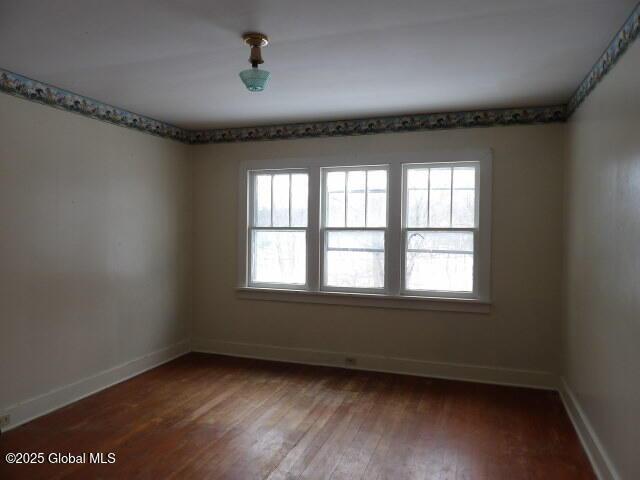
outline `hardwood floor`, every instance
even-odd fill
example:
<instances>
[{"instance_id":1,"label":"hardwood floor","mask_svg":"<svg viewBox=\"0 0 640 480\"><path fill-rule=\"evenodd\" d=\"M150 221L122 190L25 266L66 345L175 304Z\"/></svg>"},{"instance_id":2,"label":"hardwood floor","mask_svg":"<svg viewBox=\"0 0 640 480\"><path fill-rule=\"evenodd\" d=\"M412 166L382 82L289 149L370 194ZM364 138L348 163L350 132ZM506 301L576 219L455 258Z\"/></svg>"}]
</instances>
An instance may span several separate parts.
<instances>
[{"instance_id":1,"label":"hardwood floor","mask_svg":"<svg viewBox=\"0 0 640 480\"><path fill-rule=\"evenodd\" d=\"M595 477L556 392L250 360L192 353L1 435L0 478L219 479L367 479L428 479L451 480L484 479L591 479ZM75 454L100 452L116 454L115 464L68 464L8 465L4 460L7 452L33 452Z\"/></svg>"}]
</instances>

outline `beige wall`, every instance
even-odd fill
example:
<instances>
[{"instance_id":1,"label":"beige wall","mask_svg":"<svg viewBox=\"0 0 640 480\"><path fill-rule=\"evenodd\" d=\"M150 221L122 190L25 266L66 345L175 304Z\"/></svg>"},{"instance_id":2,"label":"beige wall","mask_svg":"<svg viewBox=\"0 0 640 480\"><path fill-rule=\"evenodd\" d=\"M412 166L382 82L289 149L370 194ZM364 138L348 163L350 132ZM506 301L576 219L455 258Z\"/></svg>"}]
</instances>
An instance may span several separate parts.
<instances>
[{"instance_id":1,"label":"beige wall","mask_svg":"<svg viewBox=\"0 0 640 480\"><path fill-rule=\"evenodd\" d=\"M42 395L187 339L190 313L191 171L184 145L43 106L2 94L0 103L0 410ZM45 401L24 415L33 415L53 406Z\"/></svg>"},{"instance_id":2,"label":"beige wall","mask_svg":"<svg viewBox=\"0 0 640 480\"><path fill-rule=\"evenodd\" d=\"M640 44L636 42L572 117L568 127L567 218L566 229L566 282L565 376L570 387L621 477L627 479L640 479L640 119Z\"/></svg>"},{"instance_id":3,"label":"beige wall","mask_svg":"<svg viewBox=\"0 0 640 480\"><path fill-rule=\"evenodd\" d=\"M201 146L191 149L195 166L195 289L193 334L197 345L210 345L219 341L255 344L242 347L245 354L265 352L259 345L372 355L551 372L558 371L560 341L560 318L562 183L565 125L555 124L544 126L524 126L351 137ZM403 152L490 146L494 151L493 174L492 284L493 310L491 314L468 314L252 301L236 299L237 213L238 168L241 160L344 154L351 154L357 162L371 152Z\"/></svg>"}]
</instances>

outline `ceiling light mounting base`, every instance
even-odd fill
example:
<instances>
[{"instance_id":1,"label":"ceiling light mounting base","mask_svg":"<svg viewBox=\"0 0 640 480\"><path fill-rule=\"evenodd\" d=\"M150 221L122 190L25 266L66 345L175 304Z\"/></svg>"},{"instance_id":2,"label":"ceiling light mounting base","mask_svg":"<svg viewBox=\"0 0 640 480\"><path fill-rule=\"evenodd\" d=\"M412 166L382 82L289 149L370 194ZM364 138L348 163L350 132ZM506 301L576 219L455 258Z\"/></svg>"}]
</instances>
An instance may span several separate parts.
<instances>
[{"instance_id":1,"label":"ceiling light mounting base","mask_svg":"<svg viewBox=\"0 0 640 480\"><path fill-rule=\"evenodd\" d=\"M269 41L267 36L261 33L251 32L243 34L243 38L244 42L251 47L251 52L249 60L253 68L257 68L260 64L264 63L261 53L261 47L268 45Z\"/></svg>"},{"instance_id":2,"label":"ceiling light mounting base","mask_svg":"<svg viewBox=\"0 0 640 480\"><path fill-rule=\"evenodd\" d=\"M268 45L269 41L268 37L264 34L256 32L248 32L243 34L242 38L246 44L252 47L264 47Z\"/></svg>"}]
</instances>

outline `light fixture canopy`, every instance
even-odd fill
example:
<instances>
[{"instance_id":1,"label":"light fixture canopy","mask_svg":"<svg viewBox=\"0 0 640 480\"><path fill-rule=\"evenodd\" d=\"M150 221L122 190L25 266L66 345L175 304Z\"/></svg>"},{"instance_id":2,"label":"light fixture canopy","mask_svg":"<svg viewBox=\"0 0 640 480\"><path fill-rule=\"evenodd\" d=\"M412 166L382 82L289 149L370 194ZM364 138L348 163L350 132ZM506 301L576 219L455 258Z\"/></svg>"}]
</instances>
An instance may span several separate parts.
<instances>
[{"instance_id":1,"label":"light fixture canopy","mask_svg":"<svg viewBox=\"0 0 640 480\"><path fill-rule=\"evenodd\" d=\"M251 53L249 59L250 64L253 65L251 69L244 70L239 73L240 78L248 90L252 92L260 92L265 89L271 75L269 71L259 69L258 65L264 63L261 53L261 47L267 46L269 42L268 37L262 33L252 32L248 32L243 35L244 42L251 47Z\"/></svg>"}]
</instances>

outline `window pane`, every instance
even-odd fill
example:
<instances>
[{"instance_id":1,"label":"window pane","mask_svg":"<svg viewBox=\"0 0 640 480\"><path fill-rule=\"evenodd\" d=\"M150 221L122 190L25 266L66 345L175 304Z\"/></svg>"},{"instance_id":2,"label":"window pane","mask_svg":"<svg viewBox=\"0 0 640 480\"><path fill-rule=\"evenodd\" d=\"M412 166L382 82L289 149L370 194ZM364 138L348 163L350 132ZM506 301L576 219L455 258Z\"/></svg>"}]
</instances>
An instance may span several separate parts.
<instances>
[{"instance_id":1,"label":"window pane","mask_svg":"<svg viewBox=\"0 0 640 480\"><path fill-rule=\"evenodd\" d=\"M258 283L296 284L302 285L306 283L306 235L304 231L253 231L252 254L252 269L251 282Z\"/></svg>"},{"instance_id":2,"label":"window pane","mask_svg":"<svg viewBox=\"0 0 640 480\"><path fill-rule=\"evenodd\" d=\"M452 227L475 227L475 168L471 167L455 167L453 173L452 212Z\"/></svg>"},{"instance_id":3,"label":"window pane","mask_svg":"<svg viewBox=\"0 0 640 480\"><path fill-rule=\"evenodd\" d=\"M326 226L331 227L345 227L345 172L328 172L326 178L326 186L327 190L326 201L327 205L326 206Z\"/></svg>"},{"instance_id":4,"label":"window pane","mask_svg":"<svg viewBox=\"0 0 640 480\"><path fill-rule=\"evenodd\" d=\"M428 226L427 220L428 196L428 192L425 190L409 190L407 193L407 226L415 228L423 228Z\"/></svg>"},{"instance_id":5,"label":"window pane","mask_svg":"<svg viewBox=\"0 0 640 480\"><path fill-rule=\"evenodd\" d=\"M255 182L254 205L254 226L267 227L271 225L271 175L255 175Z\"/></svg>"},{"instance_id":6,"label":"window pane","mask_svg":"<svg viewBox=\"0 0 640 480\"><path fill-rule=\"evenodd\" d=\"M278 174L273 176L273 227L289 227L289 184L290 174Z\"/></svg>"},{"instance_id":7,"label":"window pane","mask_svg":"<svg viewBox=\"0 0 640 480\"><path fill-rule=\"evenodd\" d=\"M473 256L474 234L470 232L409 232L407 234L407 245L405 275L406 290L420 290L443 291L472 292L473 288Z\"/></svg>"},{"instance_id":8,"label":"window pane","mask_svg":"<svg viewBox=\"0 0 640 480\"><path fill-rule=\"evenodd\" d=\"M347 174L347 227L365 227L365 191L366 171L349 171Z\"/></svg>"},{"instance_id":9,"label":"window pane","mask_svg":"<svg viewBox=\"0 0 640 480\"><path fill-rule=\"evenodd\" d=\"M457 292L471 292L473 288L473 254L456 254L424 253L408 252L407 257L407 279L406 286L407 290L445 291Z\"/></svg>"},{"instance_id":10,"label":"window pane","mask_svg":"<svg viewBox=\"0 0 640 480\"><path fill-rule=\"evenodd\" d=\"M386 222L387 174L386 170L371 170L367 172L367 227L386 227Z\"/></svg>"},{"instance_id":11,"label":"window pane","mask_svg":"<svg viewBox=\"0 0 640 480\"><path fill-rule=\"evenodd\" d=\"M414 232L408 231L407 250L425 250L448 251L452 251L469 253L473 253L473 244L474 236L473 232L437 231L424 231Z\"/></svg>"},{"instance_id":12,"label":"window pane","mask_svg":"<svg viewBox=\"0 0 640 480\"><path fill-rule=\"evenodd\" d=\"M454 167L454 178L453 180L454 188L459 189L463 189L467 188L474 189L475 187L475 179L476 171L475 167L468 167Z\"/></svg>"},{"instance_id":13,"label":"window pane","mask_svg":"<svg viewBox=\"0 0 640 480\"><path fill-rule=\"evenodd\" d=\"M327 233L327 249L355 249L359 250L364 249L384 250L384 232L380 231L331 231Z\"/></svg>"},{"instance_id":14,"label":"window pane","mask_svg":"<svg viewBox=\"0 0 640 480\"><path fill-rule=\"evenodd\" d=\"M426 168L411 168L407 170L407 187L410 189L428 189L428 182L429 170Z\"/></svg>"},{"instance_id":15,"label":"window pane","mask_svg":"<svg viewBox=\"0 0 640 480\"><path fill-rule=\"evenodd\" d=\"M384 288L384 232L372 231L345 231L340 232L327 232L326 245L326 270L325 275L326 281L325 285L330 286L352 288Z\"/></svg>"},{"instance_id":16,"label":"window pane","mask_svg":"<svg viewBox=\"0 0 640 480\"><path fill-rule=\"evenodd\" d=\"M453 192L452 217L452 227L475 227L475 190L454 190Z\"/></svg>"},{"instance_id":17,"label":"window pane","mask_svg":"<svg viewBox=\"0 0 640 480\"><path fill-rule=\"evenodd\" d=\"M429 227L449 227L451 218L451 168L430 168L430 179L429 218Z\"/></svg>"},{"instance_id":18,"label":"window pane","mask_svg":"<svg viewBox=\"0 0 640 480\"><path fill-rule=\"evenodd\" d=\"M308 192L308 174L291 174L291 227L307 227Z\"/></svg>"},{"instance_id":19,"label":"window pane","mask_svg":"<svg viewBox=\"0 0 640 480\"><path fill-rule=\"evenodd\" d=\"M423 228L428 226L428 189L429 169L407 169L406 223L408 227L414 227Z\"/></svg>"}]
</instances>

